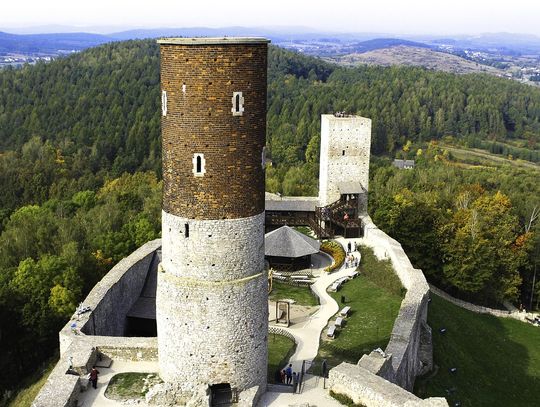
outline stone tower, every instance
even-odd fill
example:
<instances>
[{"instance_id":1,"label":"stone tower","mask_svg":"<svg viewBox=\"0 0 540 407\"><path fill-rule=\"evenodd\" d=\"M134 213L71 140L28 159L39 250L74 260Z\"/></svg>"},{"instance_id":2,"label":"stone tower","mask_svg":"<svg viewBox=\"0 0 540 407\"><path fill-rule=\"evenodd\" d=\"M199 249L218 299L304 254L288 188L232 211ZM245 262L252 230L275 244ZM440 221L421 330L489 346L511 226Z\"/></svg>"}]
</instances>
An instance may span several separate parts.
<instances>
[{"instance_id":1,"label":"stone tower","mask_svg":"<svg viewBox=\"0 0 540 407\"><path fill-rule=\"evenodd\" d=\"M175 38L159 40L161 51L162 127L163 165L162 259L159 273L156 306L160 374L163 380L174 385L186 400L190 398L195 405L204 405L200 398L216 397L216 391L242 392L252 387L251 394L264 392L267 380L267 337L268 329L267 278L264 268L264 151L266 127L267 49L268 40L260 38Z\"/></svg>"},{"instance_id":2,"label":"stone tower","mask_svg":"<svg viewBox=\"0 0 540 407\"><path fill-rule=\"evenodd\" d=\"M325 206L339 200L342 193L348 193L345 189L357 190L358 183L365 192L367 192L369 183L369 170L371 135L371 119L352 115L345 115L323 114L321 118L320 170L319 179L319 205ZM363 202L361 210L365 211L367 202ZM363 193L363 199L367 199L367 193Z\"/></svg>"}]
</instances>

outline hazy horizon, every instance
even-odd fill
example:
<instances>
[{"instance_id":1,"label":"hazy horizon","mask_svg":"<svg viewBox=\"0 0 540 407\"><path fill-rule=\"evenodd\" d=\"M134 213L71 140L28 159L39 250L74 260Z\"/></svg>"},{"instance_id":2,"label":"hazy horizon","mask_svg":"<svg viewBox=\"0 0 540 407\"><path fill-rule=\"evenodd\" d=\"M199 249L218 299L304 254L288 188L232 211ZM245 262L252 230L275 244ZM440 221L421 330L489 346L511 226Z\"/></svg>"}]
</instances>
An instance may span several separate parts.
<instances>
[{"instance_id":1,"label":"hazy horizon","mask_svg":"<svg viewBox=\"0 0 540 407\"><path fill-rule=\"evenodd\" d=\"M163 0L157 4L144 0L117 0L113 2L104 0L95 0L91 3L78 3L66 0L51 0L47 2L35 0L23 2L11 2L3 5L0 17L0 31L19 33L46 32L66 32L81 31L105 34L134 29L186 28L199 27L212 28L237 27L275 29L297 29L307 32L317 32L343 34L352 33L373 33L403 35L476 35L484 33L503 33L540 35L540 25L537 21L540 14L540 2L531 2L527 0L516 0L511 3L499 0L455 0L451 2L427 2L420 0L399 1L393 0L380 0L374 4L350 0L344 0L330 7L327 2L322 6L312 1L301 0L295 2L276 0L271 3L248 0L237 0L233 3L202 0L195 3L186 3L173 0Z\"/></svg>"},{"instance_id":2,"label":"hazy horizon","mask_svg":"<svg viewBox=\"0 0 540 407\"><path fill-rule=\"evenodd\" d=\"M0 26L0 32L22 35L31 34L77 33L87 33L105 35L111 35L117 33L128 31L145 30L157 30L208 29L227 29L234 28L258 31L271 31L284 34L289 33L300 34L304 33L311 34L346 35L370 35L382 37L384 36L423 37L467 37L494 34L501 34L525 36L531 36L540 41L540 34L534 34L523 32L496 31L472 32L447 32L443 33L423 32L397 32L375 31L348 31L326 30L314 27L284 26L245 26L241 25L227 26L218 26L202 25L190 26L186 25L180 26L96 26L92 25L86 26L82 26L60 25L52 24L50 25L35 25L15 27Z\"/></svg>"}]
</instances>

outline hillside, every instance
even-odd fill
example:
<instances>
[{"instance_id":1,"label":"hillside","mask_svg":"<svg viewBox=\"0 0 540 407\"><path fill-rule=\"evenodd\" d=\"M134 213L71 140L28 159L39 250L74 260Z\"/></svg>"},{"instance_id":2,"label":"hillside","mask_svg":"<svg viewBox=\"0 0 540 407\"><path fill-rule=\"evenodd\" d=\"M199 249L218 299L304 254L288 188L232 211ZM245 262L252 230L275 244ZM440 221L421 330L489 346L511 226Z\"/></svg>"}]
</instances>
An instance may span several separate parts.
<instances>
[{"instance_id":1,"label":"hillside","mask_svg":"<svg viewBox=\"0 0 540 407\"><path fill-rule=\"evenodd\" d=\"M405 45L398 45L385 48L376 49L361 53L356 52L334 58L337 63L348 65L355 65L362 64L388 66L398 65L403 66L412 66L423 67L427 69L460 74L471 73L487 73L501 76L505 75L503 71L486 65L482 65L448 53L439 52L431 49Z\"/></svg>"},{"instance_id":2,"label":"hillside","mask_svg":"<svg viewBox=\"0 0 540 407\"><path fill-rule=\"evenodd\" d=\"M536 405L540 386L540 328L514 320L486 315L476 314L456 306L434 294L429 310L428 322L433 330L434 363L437 367L436 371L426 377L416 380L415 393L422 397L446 397L451 406L476 407L526 407ZM451 368L457 368L456 372L452 374Z\"/></svg>"}]
</instances>

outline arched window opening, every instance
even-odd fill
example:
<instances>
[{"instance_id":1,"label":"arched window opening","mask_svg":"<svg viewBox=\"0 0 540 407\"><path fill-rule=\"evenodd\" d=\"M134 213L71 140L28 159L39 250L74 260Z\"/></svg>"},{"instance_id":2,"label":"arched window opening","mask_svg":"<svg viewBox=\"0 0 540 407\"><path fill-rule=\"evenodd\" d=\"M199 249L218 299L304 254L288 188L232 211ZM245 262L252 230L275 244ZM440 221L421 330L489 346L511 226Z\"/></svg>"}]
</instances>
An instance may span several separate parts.
<instances>
[{"instance_id":1,"label":"arched window opening","mask_svg":"<svg viewBox=\"0 0 540 407\"><path fill-rule=\"evenodd\" d=\"M243 114L244 110L244 99L242 95L242 92L233 92L232 103L232 109L231 109L233 116L240 116Z\"/></svg>"},{"instance_id":2,"label":"arched window opening","mask_svg":"<svg viewBox=\"0 0 540 407\"><path fill-rule=\"evenodd\" d=\"M204 154L196 153L195 153L192 160L193 166L193 172L194 176L199 177L203 177L206 172L205 167L206 161L204 157Z\"/></svg>"}]
</instances>

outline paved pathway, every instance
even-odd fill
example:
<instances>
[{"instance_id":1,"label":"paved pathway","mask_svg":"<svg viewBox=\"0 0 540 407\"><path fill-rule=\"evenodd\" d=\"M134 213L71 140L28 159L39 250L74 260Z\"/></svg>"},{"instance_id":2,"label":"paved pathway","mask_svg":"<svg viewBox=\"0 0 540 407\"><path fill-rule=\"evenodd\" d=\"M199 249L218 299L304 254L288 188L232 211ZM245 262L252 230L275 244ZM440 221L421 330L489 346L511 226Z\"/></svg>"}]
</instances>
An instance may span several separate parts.
<instances>
[{"instance_id":1,"label":"paved pathway","mask_svg":"<svg viewBox=\"0 0 540 407\"><path fill-rule=\"evenodd\" d=\"M316 357L319 346L321 333L328 323L328 320L334 316L339 311L339 307L335 300L327 293L326 289L335 281L344 276L351 276L356 271L356 267L348 267L343 266L340 270L331 274L323 273L312 286L314 292L320 299L320 306L319 310L308 318L303 323L294 324L287 328L281 328L294 335L297 347L289 362L293 364L293 370L297 371L301 369L302 361L311 361ZM352 239L339 239L341 244L346 247L348 241L352 241ZM360 254L355 253L357 257Z\"/></svg>"},{"instance_id":2,"label":"paved pathway","mask_svg":"<svg viewBox=\"0 0 540 407\"><path fill-rule=\"evenodd\" d=\"M343 407L343 405L331 397L323 387L323 379L316 376L310 376L304 382L302 394L300 394L269 392L265 393L258 404L258 407L284 407L300 405L303 403L309 403L309 407Z\"/></svg>"}]
</instances>

